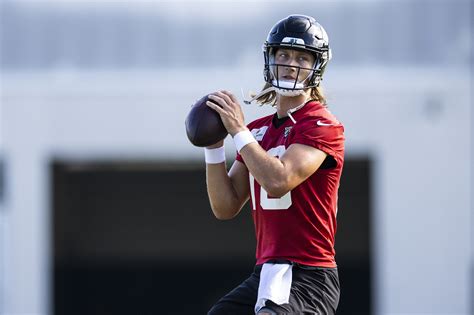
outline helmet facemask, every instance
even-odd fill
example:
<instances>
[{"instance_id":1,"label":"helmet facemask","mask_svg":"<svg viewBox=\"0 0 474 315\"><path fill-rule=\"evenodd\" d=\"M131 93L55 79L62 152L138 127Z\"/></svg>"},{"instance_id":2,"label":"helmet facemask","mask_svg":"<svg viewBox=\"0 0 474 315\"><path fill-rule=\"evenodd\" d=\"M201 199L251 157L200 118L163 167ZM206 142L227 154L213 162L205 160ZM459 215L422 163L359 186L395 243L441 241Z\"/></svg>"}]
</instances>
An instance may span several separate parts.
<instances>
[{"instance_id":1,"label":"helmet facemask","mask_svg":"<svg viewBox=\"0 0 474 315\"><path fill-rule=\"evenodd\" d=\"M306 89L319 85L320 77L318 74L318 67L320 58L316 54L312 54L315 58L314 63L308 67L298 66L275 62L275 54L278 48L271 48L267 50L265 58L265 69L269 77L265 80L275 88L274 90L280 95L285 96L297 96L303 94Z\"/></svg>"}]
</instances>

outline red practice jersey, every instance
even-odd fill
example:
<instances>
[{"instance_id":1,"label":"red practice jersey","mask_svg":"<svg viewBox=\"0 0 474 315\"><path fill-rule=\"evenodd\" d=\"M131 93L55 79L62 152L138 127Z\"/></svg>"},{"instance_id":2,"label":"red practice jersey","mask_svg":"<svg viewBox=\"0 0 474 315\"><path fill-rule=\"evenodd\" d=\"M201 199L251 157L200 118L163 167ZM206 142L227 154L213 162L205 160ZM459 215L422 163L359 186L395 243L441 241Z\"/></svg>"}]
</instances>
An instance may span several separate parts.
<instances>
[{"instance_id":1,"label":"red practice jersey","mask_svg":"<svg viewBox=\"0 0 474 315\"><path fill-rule=\"evenodd\" d=\"M273 114L254 121L247 126L262 148L266 150L271 156L281 157L290 146L297 143L314 147L328 154L328 158L318 170L303 182L281 198L274 198L265 191L249 172L250 195L257 242L256 252L257 264L262 264L270 260L288 260L306 265L326 267L336 267L335 259L334 242L337 225L336 220L338 191L344 160L344 127L322 104L312 101L307 104L292 114L297 123L288 119L278 126L273 125ZM245 163L241 155L237 154L237 161Z\"/></svg>"}]
</instances>

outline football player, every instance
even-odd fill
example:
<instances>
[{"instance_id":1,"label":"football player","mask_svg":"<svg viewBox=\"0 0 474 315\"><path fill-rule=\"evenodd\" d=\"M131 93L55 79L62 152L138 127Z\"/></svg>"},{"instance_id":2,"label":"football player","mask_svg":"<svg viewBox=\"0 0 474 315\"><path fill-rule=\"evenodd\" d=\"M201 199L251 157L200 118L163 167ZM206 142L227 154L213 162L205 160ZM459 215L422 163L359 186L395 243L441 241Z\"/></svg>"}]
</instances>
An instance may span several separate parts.
<instances>
[{"instance_id":1,"label":"football player","mask_svg":"<svg viewBox=\"0 0 474 315\"><path fill-rule=\"evenodd\" d=\"M212 211L218 219L226 220L235 217L246 202L250 199L256 234L256 265L252 274L240 285L219 300L210 310L208 314L335 314L339 299L340 289L334 247L338 191L344 160L344 127L328 109L320 85L325 68L331 56L327 33L312 17L301 15L291 15L276 24L270 31L263 47L265 64L264 69L265 86L261 92L252 99L264 104L272 104L276 110L274 114L256 120L246 125L241 107L236 97L228 91L220 91L210 94L207 105L218 112L228 132L232 136L238 152L230 171L226 170L223 140L205 149L207 188Z\"/></svg>"}]
</instances>

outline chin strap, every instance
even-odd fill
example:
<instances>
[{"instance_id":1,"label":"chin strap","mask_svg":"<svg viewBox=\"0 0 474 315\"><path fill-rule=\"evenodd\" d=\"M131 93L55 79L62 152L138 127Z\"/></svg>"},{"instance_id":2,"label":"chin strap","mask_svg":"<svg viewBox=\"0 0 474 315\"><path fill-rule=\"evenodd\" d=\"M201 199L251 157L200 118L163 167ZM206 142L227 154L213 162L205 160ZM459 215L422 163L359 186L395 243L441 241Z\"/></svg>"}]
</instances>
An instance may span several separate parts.
<instances>
[{"instance_id":1,"label":"chin strap","mask_svg":"<svg viewBox=\"0 0 474 315\"><path fill-rule=\"evenodd\" d=\"M305 90L304 83L302 83L308 79L303 80L303 82L297 82L293 82L285 80L278 80L274 79L271 86L263 90L258 94L248 100L245 99L243 89L241 88L242 97L245 104L251 104L255 100L264 95L270 92L274 91L278 94L283 96L287 96L291 97L298 96L304 93Z\"/></svg>"},{"instance_id":2,"label":"chin strap","mask_svg":"<svg viewBox=\"0 0 474 315\"><path fill-rule=\"evenodd\" d=\"M304 85L302 82L298 83L284 80L278 80L274 79L272 85L277 88L275 90L279 95L292 97L294 96L298 96L304 93Z\"/></svg>"},{"instance_id":3,"label":"chin strap","mask_svg":"<svg viewBox=\"0 0 474 315\"><path fill-rule=\"evenodd\" d=\"M297 121L293 118L292 113L293 113L302 108L307 102L306 100L305 102L293 108L288 110L287 113L289 117L292 121L295 125Z\"/></svg>"}]
</instances>

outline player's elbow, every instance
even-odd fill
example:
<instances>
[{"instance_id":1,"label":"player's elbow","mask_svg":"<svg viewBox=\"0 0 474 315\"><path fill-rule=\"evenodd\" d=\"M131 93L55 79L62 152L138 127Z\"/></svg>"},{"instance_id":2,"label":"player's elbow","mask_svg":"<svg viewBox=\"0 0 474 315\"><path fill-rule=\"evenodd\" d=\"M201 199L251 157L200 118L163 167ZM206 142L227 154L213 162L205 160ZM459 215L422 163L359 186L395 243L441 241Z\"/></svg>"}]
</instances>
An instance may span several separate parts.
<instances>
[{"instance_id":1,"label":"player's elbow","mask_svg":"<svg viewBox=\"0 0 474 315\"><path fill-rule=\"evenodd\" d=\"M214 217L215 216L217 220L221 221L225 221L233 219L235 217L225 214L220 214L214 213Z\"/></svg>"},{"instance_id":2,"label":"player's elbow","mask_svg":"<svg viewBox=\"0 0 474 315\"><path fill-rule=\"evenodd\" d=\"M272 189L274 190L267 191L269 196L269 197L276 198L280 198L287 194L289 191L290 190L282 189Z\"/></svg>"},{"instance_id":3,"label":"player's elbow","mask_svg":"<svg viewBox=\"0 0 474 315\"><path fill-rule=\"evenodd\" d=\"M213 213L216 218L217 219L223 221L232 219L236 216L237 212L238 211L233 211L232 209L228 209L220 207L211 206Z\"/></svg>"},{"instance_id":4,"label":"player's elbow","mask_svg":"<svg viewBox=\"0 0 474 315\"><path fill-rule=\"evenodd\" d=\"M289 192L290 188L289 190L287 183L283 181L273 181L264 186L264 188L267 191L268 195L274 198L280 198L282 197Z\"/></svg>"},{"instance_id":5,"label":"player's elbow","mask_svg":"<svg viewBox=\"0 0 474 315\"><path fill-rule=\"evenodd\" d=\"M228 214L218 213L214 212L214 214L216 218L217 219L221 221L224 221L232 219L235 216L232 216Z\"/></svg>"}]
</instances>

